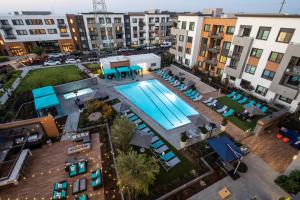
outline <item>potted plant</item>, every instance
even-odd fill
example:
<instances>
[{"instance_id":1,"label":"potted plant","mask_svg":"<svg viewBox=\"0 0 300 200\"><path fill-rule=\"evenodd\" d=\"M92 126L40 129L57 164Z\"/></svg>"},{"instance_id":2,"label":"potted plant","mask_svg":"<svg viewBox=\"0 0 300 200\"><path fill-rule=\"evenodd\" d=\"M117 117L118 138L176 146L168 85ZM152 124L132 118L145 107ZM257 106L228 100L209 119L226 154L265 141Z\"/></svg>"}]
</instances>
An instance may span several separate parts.
<instances>
[{"instance_id":1,"label":"potted plant","mask_svg":"<svg viewBox=\"0 0 300 200\"><path fill-rule=\"evenodd\" d=\"M205 126L204 124L201 128L200 126L200 134L201 140L205 140L207 136L208 131Z\"/></svg>"},{"instance_id":2,"label":"potted plant","mask_svg":"<svg viewBox=\"0 0 300 200\"><path fill-rule=\"evenodd\" d=\"M186 133L187 132L183 132L182 134L181 132L181 137L180 144L181 148L184 148L185 147L187 143L188 137Z\"/></svg>"},{"instance_id":3,"label":"potted plant","mask_svg":"<svg viewBox=\"0 0 300 200\"><path fill-rule=\"evenodd\" d=\"M224 132L227 126L227 122L228 123L226 118L224 118L221 124L220 129L223 133Z\"/></svg>"}]
</instances>

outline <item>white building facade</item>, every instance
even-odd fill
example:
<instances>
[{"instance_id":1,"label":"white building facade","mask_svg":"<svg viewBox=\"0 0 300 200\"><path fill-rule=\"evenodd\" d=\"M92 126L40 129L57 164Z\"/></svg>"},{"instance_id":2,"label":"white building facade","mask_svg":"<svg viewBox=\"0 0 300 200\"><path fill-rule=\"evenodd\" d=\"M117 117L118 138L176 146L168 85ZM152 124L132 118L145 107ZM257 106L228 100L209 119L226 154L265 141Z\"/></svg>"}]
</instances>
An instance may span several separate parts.
<instances>
[{"instance_id":1,"label":"white building facade","mask_svg":"<svg viewBox=\"0 0 300 200\"><path fill-rule=\"evenodd\" d=\"M296 15L265 15L239 14L238 17L230 51L227 61L223 78L228 78L229 82L236 87L242 89L252 89L251 93L255 96L268 102L283 105L292 112L298 110L300 99L299 91L300 81L300 75L297 71L300 67L300 17Z\"/></svg>"}]
</instances>

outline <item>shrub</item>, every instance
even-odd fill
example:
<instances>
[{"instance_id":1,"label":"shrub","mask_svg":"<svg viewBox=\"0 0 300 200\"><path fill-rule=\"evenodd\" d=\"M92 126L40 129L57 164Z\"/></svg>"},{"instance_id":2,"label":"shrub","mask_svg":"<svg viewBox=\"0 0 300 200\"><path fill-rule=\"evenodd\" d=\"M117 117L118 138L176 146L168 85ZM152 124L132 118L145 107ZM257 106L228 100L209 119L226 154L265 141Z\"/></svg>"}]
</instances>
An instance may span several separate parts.
<instances>
[{"instance_id":1,"label":"shrub","mask_svg":"<svg viewBox=\"0 0 300 200\"><path fill-rule=\"evenodd\" d=\"M277 184L287 192L291 194L298 194L296 193L300 192L300 170L294 170L288 175L283 175L279 176L275 179L275 183Z\"/></svg>"},{"instance_id":2,"label":"shrub","mask_svg":"<svg viewBox=\"0 0 300 200\"><path fill-rule=\"evenodd\" d=\"M0 56L0 62L4 62L8 61L8 57L6 56Z\"/></svg>"},{"instance_id":3,"label":"shrub","mask_svg":"<svg viewBox=\"0 0 300 200\"><path fill-rule=\"evenodd\" d=\"M226 126L228 123L227 119L225 117L222 121L221 125L224 126Z\"/></svg>"}]
</instances>

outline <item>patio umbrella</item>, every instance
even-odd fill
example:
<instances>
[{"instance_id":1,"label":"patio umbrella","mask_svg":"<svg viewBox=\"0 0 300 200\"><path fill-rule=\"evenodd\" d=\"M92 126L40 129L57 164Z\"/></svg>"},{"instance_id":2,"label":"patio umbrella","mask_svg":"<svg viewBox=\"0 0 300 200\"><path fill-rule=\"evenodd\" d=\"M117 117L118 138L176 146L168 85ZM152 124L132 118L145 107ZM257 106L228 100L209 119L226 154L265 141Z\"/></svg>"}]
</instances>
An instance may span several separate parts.
<instances>
[{"instance_id":1,"label":"patio umbrella","mask_svg":"<svg viewBox=\"0 0 300 200\"><path fill-rule=\"evenodd\" d=\"M143 132L139 131L137 131L133 136L130 142L131 145L138 146L138 147L150 149L151 141L152 143L152 136L150 135L144 135Z\"/></svg>"},{"instance_id":2,"label":"patio umbrella","mask_svg":"<svg viewBox=\"0 0 300 200\"><path fill-rule=\"evenodd\" d=\"M252 107L245 107L245 108L250 114L258 116L261 115L265 115L265 113L263 113L260 109L255 106L250 106Z\"/></svg>"},{"instance_id":3,"label":"patio umbrella","mask_svg":"<svg viewBox=\"0 0 300 200\"><path fill-rule=\"evenodd\" d=\"M125 102L123 102L120 107L120 112L123 112L129 109L130 107L130 105Z\"/></svg>"}]
</instances>

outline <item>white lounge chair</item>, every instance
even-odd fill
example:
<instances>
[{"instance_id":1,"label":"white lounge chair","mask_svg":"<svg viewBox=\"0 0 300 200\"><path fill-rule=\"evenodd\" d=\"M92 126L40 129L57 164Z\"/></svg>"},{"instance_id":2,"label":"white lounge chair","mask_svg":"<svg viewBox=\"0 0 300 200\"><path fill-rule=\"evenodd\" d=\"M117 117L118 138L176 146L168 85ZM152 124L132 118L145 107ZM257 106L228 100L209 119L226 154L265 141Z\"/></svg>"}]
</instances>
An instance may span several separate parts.
<instances>
[{"instance_id":1,"label":"white lounge chair","mask_svg":"<svg viewBox=\"0 0 300 200\"><path fill-rule=\"evenodd\" d=\"M222 113L229 108L227 107L229 106L224 105L226 106L224 106L220 109L216 110L218 113Z\"/></svg>"},{"instance_id":2,"label":"white lounge chair","mask_svg":"<svg viewBox=\"0 0 300 200\"><path fill-rule=\"evenodd\" d=\"M136 125L140 123L141 122L143 121L140 119L136 119L138 120L133 121Z\"/></svg>"},{"instance_id":3,"label":"white lounge chair","mask_svg":"<svg viewBox=\"0 0 300 200\"><path fill-rule=\"evenodd\" d=\"M126 117L129 118L135 115L135 113L129 113L131 114L127 114Z\"/></svg>"},{"instance_id":4,"label":"white lounge chair","mask_svg":"<svg viewBox=\"0 0 300 200\"><path fill-rule=\"evenodd\" d=\"M215 98L212 102L206 104L207 106L211 106L217 103L218 102Z\"/></svg>"},{"instance_id":5,"label":"white lounge chair","mask_svg":"<svg viewBox=\"0 0 300 200\"><path fill-rule=\"evenodd\" d=\"M147 128L142 129L141 131L147 133L151 130L148 126Z\"/></svg>"},{"instance_id":6,"label":"white lounge chair","mask_svg":"<svg viewBox=\"0 0 300 200\"><path fill-rule=\"evenodd\" d=\"M176 80L175 81L173 84L170 85L173 85L175 87L179 85L180 85L180 81Z\"/></svg>"},{"instance_id":7,"label":"white lounge chair","mask_svg":"<svg viewBox=\"0 0 300 200\"><path fill-rule=\"evenodd\" d=\"M164 163L167 165L167 166L171 168L177 165L177 164L181 162L178 157L174 157L174 158Z\"/></svg>"},{"instance_id":8,"label":"white lounge chair","mask_svg":"<svg viewBox=\"0 0 300 200\"><path fill-rule=\"evenodd\" d=\"M214 98L210 97L206 100L202 101L205 105L206 104L212 101L213 99Z\"/></svg>"},{"instance_id":9,"label":"white lounge chair","mask_svg":"<svg viewBox=\"0 0 300 200\"><path fill-rule=\"evenodd\" d=\"M187 89L187 88L186 84L183 88L182 88L178 90L183 91Z\"/></svg>"},{"instance_id":10,"label":"white lounge chair","mask_svg":"<svg viewBox=\"0 0 300 200\"><path fill-rule=\"evenodd\" d=\"M199 101L204 97L202 95L198 96L198 97L193 99L193 101Z\"/></svg>"},{"instance_id":11,"label":"white lounge chair","mask_svg":"<svg viewBox=\"0 0 300 200\"><path fill-rule=\"evenodd\" d=\"M164 145L159 148L154 150L158 153L161 154L166 151L170 149L165 145Z\"/></svg>"},{"instance_id":12,"label":"white lounge chair","mask_svg":"<svg viewBox=\"0 0 300 200\"><path fill-rule=\"evenodd\" d=\"M158 136L153 136L155 137L152 137L151 143L153 143L159 140Z\"/></svg>"}]
</instances>

